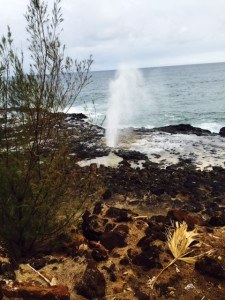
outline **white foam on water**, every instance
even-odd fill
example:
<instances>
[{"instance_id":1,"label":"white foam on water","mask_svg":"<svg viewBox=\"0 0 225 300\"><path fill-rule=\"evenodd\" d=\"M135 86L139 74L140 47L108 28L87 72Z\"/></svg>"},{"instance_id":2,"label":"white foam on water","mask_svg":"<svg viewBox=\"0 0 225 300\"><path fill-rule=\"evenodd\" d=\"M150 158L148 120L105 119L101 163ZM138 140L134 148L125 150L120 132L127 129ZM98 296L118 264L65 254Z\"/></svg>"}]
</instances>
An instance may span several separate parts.
<instances>
[{"instance_id":1,"label":"white foam on water","mask_svg":"<svg viewBox=\"0 0 225 300\"><path fill-rule=\"evenodd\" d=\"M109 155L108 156L98 157L93 159L87 160L85 160L78 162L78 165L82 167L89 166L94 163L96 163L98 167L101 165L103 165L107 167L117 167L119 163L123 160L122 158L118 156L113 153L109 153Z\"/></svg>"},{"instance_id":2,"label":"white foam on water","mask_svg":"<svg viewBox=\"0 0 225 300\"><path fill-rule=\"evenodd\" d=\"M64 109L64 111L62 112L70 114L77 113L84 113L84 107L80 105L81 106L73 106L69 108L68 107Z\"/></svg>"},{"instance_id":3,"label":"white foam on water","mask_svg":"<svg viewBox=\"0 0 225 300\"><path fill-rule=\"evenodd\" d=\"M206 129L209 130L214 133L219 133L220 130L223 126L215 122L208 122L210 123L204 122L206 123L200 123L195 125L193 125L202 129Z\"/></svg>"},{"instance_id":4,"label":"white foam on water","mask_svg":"<svg viewBox=\"0 0 225 300\"><path fill-rule=\"evenodd\" d=\"M218 135L214 136L199 136L195 135L175 134L154 132L148 134L137 137L136 141L129 144L127 149L139 151L148 155L149 159L154 162L160 163L165 166L178 163L180 158L185 159L191 159L194 165L199 168L203 170L204 168L208 169L214 166L220 166L225 167L225 139Z\"/></svg>"}]
</instances>

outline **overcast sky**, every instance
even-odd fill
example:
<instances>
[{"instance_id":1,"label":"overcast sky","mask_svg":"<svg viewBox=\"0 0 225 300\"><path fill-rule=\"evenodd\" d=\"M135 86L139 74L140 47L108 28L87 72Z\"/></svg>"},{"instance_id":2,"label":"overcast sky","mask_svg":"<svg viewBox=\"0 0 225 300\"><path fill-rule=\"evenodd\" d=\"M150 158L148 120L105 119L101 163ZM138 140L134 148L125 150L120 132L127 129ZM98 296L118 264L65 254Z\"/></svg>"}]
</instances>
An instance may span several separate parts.
<instances>
[{"instance_id":1,"label":"overcast sky","mask_svg":"<svg viewBox=\"0 0 225 300\"><path fill-rule=\"evenodd\" d=\"M225 0L62 0L63 15L65 20L63 26L64 30L62 36L70 56L81 59L86 58L92 53L94 59L93 70L115 69L121 64L143 67L225 61ZM0 0L0 32L1 36L6 30L6 24L10 25L15 38L17 47L26 47L26 37L24 13L29 0ZM48 0L49 8L54 0Z\"/></svg>"}]
</instances>

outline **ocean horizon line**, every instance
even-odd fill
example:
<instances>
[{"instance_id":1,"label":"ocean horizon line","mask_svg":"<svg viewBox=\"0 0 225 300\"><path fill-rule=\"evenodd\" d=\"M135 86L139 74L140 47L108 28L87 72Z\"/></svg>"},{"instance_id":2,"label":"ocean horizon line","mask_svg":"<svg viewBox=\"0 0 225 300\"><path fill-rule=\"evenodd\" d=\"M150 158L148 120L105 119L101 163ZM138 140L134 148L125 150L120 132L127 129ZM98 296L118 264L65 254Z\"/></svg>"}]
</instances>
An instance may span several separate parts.
<instances>
[{"instance_id":1,"label":"ocean horizon line","mask_svg":"<svg viewBox=\"0 0 225 300\"><path fill-rule=\"evenodd\" d=\"M205 65L221 64L225 64L225 61L219 61L217 62L208 62L190 63L173 64L163 65L154 66L140 67L135 67L135 68L128 64L126 69L135 69L142 70L149 69L166 68L184 67L192 66ZM104 72L115 72L120 68L118 67L116 68L105 69L97 70L92 70L91 73ZM126 64L125 65L126 67Z\"/></svg>"}]
</instances>

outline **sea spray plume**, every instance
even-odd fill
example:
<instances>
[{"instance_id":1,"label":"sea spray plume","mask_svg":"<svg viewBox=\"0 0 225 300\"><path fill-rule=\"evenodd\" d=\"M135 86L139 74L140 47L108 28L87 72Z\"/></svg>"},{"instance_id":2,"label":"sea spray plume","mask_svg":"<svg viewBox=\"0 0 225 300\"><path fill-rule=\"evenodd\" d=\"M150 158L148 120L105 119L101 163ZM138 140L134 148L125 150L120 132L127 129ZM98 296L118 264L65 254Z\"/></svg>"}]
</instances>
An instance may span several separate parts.
<instances>
[{"instance_id":1,"label":"sea spray plume","mask_svg":"<svg viewBox=\"0 0 225 300\"><path fill-rule=\"evenodd\" d=\"M140 70L136 69L129 69L121 68L116 72L114 80L111 81L109 87L109 93L108 108L106 118L106 142L107 146L112 147L116 147L119 139L119 129L123 126L128 126L131 120L134 115L135 109L135 103L142 98L143 92L143 83L144 81Z\"/></svg>"}]
</instances>

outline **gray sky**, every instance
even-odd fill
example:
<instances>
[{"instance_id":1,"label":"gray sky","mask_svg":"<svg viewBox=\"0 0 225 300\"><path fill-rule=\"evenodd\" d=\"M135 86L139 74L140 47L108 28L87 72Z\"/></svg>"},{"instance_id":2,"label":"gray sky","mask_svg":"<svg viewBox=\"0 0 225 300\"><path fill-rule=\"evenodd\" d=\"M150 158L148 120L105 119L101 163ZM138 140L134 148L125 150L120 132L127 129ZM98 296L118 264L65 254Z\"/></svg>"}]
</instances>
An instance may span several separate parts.
<instances>
[{"instance_id":1,"label":"gray sky","mask_svg":"<svg viewBox=\"0 0 225 300\"><path fill-rule=\"evenodd\" d=\"M63 15L65 20L63 25L64 29L62 37L67 47L68 54L75 58L83 59L92 54L94 59L93 70L114 69L121 64L143 67L225 61L225 0L220 0L62 0ZM5 33L6 25L10 25L15 38L17 47L26 47L26 38L24 13L29 0L0 0L0 34ZM54 0L48 0L49 8Z\"/></svg>"}]
</instances>

